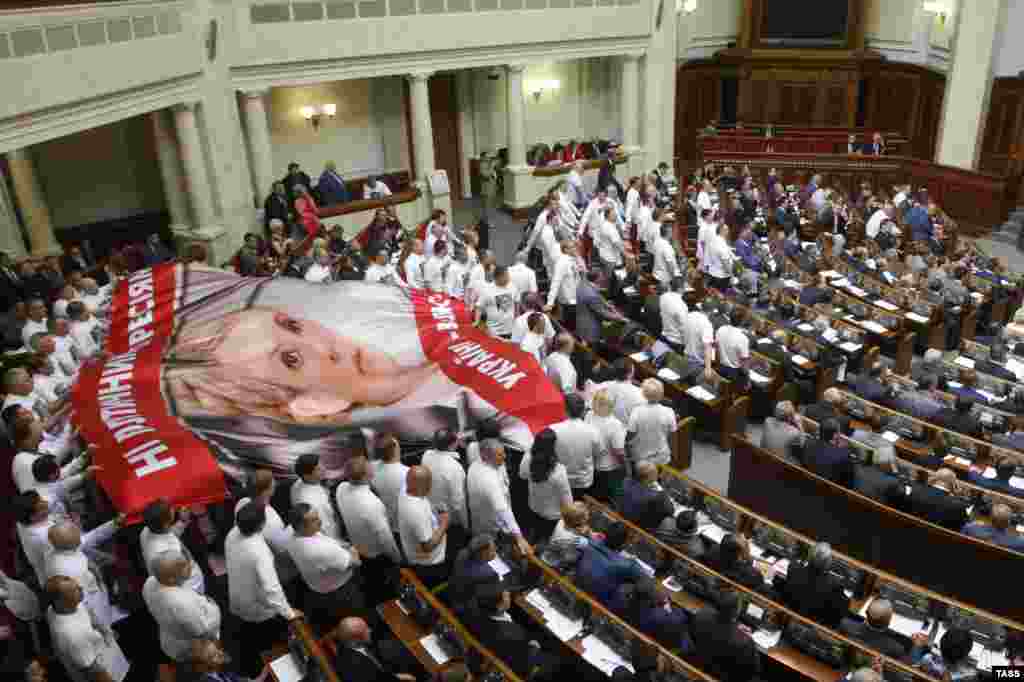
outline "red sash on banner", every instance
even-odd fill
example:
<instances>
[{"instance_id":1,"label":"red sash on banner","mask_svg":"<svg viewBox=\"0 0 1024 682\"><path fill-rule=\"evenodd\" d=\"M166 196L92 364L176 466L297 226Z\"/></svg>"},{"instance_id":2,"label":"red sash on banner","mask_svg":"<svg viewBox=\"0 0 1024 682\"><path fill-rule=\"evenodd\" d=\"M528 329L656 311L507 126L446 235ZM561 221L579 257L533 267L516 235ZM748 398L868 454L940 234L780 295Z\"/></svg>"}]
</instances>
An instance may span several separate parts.
<instances>
[{"instance_id":1,"label":"red sash on banner","mask_svg":"<svg viewBox=\"0 0 1024 682\"><path fill-rule=\"evenodd\" d=\"M514 345L488 335L472 325L472 319L462 302L448 296L423 290L412 290L411 294L421 343L425 355L437 364L449 379L472 390L502 413L521 419L534 434L550 425L566 418L563 396L540 367L534 357Z\"/></svg>"},{"instance_id":2,"label":"red sash on banner","mask_svg":"<svg viewBox=\"0 0 1024 682\"><path fill-rule=\"evenodd\" d=\"M169 412L161 390L160 376L162 351L173 329L177 300L179 269L175 264L164 264L151 269L139 271L118 286L113 297L110 332L105 346L109 356L104 361L91 363L82 368L72 394L74 409L73 420L87 441L99 446L94 462L102 467L97 479L118 510L135 519L150 502L162 498L177 506L218 501L225 497L224 476L206 444L181 425Z\"/></svg>"}]
</instances>

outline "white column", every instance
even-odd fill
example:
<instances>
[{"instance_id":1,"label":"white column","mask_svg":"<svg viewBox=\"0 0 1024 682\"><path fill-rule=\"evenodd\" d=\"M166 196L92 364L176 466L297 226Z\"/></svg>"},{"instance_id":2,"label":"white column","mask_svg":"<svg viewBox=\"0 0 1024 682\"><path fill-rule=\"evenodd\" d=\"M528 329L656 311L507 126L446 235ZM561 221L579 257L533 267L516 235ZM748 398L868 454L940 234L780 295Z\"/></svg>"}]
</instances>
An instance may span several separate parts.
<instances>
[{"instance_id":1,"label":"white column","mask_svg":"<svg viewBox=\"0 0 1024 682\"><path fill-rule=\"evenodd\" d=\"M526 167L525 130L525 121L523 99L523 76L525 69L525 65L508 65L507 70L507 127L508 167L513 169Z\"/></svg>"},{"instance_id":2,"label":"white column","mask_svg":"<svg viewBox=\"0 0 1024 682\"><path fill-rule=\"evenodd\" d=\"M60 253L61 249L55 237L51 215L36 174L33 161L27 148L8 151L7 158L16 200L27 229L32 255L48 255Z\"/></svg>"},{"instance_id":3,"label":"white column","mask_svg":"<svg viewBox=\"0 0 1024 682\"><path fill-rule=\"evenodd\" d=\"M639 64L640 56L636 54L627 54L622 57L622 68L620 94L620 110L622 129L622 144L627 152L635 150L638 146L639 78Z\"/></svg>"},{"instance_id":4,"label":"white column","mask_svg":"<svg viewBox=\"0 0 1024 682\"><path fill-rule=\"evenodd\" d=\"M251 152L253 181L255 186L256 206L262 206L264 200L271 191L274 180L274 165L265 100L266 90L243 91L243 106L249 146Z\"/></svg>"},{"instance_id":5,"label":"white column","mask_svg":"<svg viewBox=\"0 0 1024 682\"><path fill-rule=\"evenodd\" d=\"M0 173L0 250L10 255L12 259L19 259L27 255L26 245L15 210L7 189L7 184L4 177Z\"/></svg>"},{"instance_id":6,"label":"white column","mask_svg":"<svg viewBox=\"0 0 1024 682\"><path fill-rule=\"evenodd\" d=\"M191 221L187 199L185 195L184 181L174 133L166 110L154 110L149 115L154 137L167 207L170 215L172 232L190 229Z\"/></svg>"},{"instance_id":7,"label":"white column","mask_svg":"<svg viewBox=\"0 0 1024 682\"><path fill-rule=\"evenodd\" d=\"M1005 0L973 0L964 10L957 12L953 65L948 73L937 146L937 163L971 170L976 168L983 138L983 131L991 94L996 35L1005 19Z\"/></svg>"},{"instance_id":8,"label":"white column","mask_svg":"<svg viewBox=\"0 0 1024 682\"><path fill-rule=\"evenodd\" d=\"M411 74L407 77L410 84L410 115L412 119L413 145L416 165L415 172L416 180L429 185L429 178L435 167L435 154L429 100L428 80L431 72L419 72Z\"/></svg>"},{"instance_id":9,"label":"white column","mask_svg":"<svg viewBox=\"0 0 1024 682\"><path fill-rule=\"evenodd\" d=\"M474 114L475 110L473 102L472 71L467 68L456 72L456 93L458 100L459 132L462 155L460 162L460 169L463 191L463 198L467 199L472 197L471 182L470 161L477 156Z\"/></svg>"},{"instance_id":10,"label":"white column","mask_svg":"<svg viewBox=\"0 0 1024 682\"><path fill-rule=\"evenodd\" d=\"M192 206L196 230L213 226L216 222L205 160L196 119L196 102L176 104L173 111L180 145L180 154L185 173L185 183Z\"/></svg>"}]
</instances>

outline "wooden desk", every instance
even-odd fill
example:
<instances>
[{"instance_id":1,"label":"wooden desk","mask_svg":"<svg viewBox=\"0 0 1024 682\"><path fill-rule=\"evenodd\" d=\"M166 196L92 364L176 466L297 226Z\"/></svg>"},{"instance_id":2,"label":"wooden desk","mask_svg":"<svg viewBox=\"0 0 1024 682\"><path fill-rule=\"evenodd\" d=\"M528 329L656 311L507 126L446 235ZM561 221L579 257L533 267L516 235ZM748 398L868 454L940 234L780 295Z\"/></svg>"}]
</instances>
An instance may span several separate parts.
<instances>
[{"instance_id":1,"label":"wooden desk","mask_svg":"<svg viewBox=\"0 0 1024 682\"><path fill-rule=\"evenodd\" d=\"M331 648L328 635L318 641L309 627L301 618L290 623L291 632L296 636L310 656L310 660L318 667L325 682L342 682L325 654L324 648ZM271 652L264 652L260 654L266 665L280 657L289 653L289 649L287 643L279 643L272 648ZM280 682L271 667L268 677L274 682Z\"/></svg>"},{"instance_id":2,"label":"wooden desk","mask_svg":"<svg viewBox=\"0 0 1024 682\"><path fill-rule=\"evenodd\" d=\"M432 675L442 670L445 666L438 664L422 645L419 641L431 633L416 622L412 617L405 613L397 599L378 605L377 611L396 637L427 671Z\"/></svg>"}]
</instances>

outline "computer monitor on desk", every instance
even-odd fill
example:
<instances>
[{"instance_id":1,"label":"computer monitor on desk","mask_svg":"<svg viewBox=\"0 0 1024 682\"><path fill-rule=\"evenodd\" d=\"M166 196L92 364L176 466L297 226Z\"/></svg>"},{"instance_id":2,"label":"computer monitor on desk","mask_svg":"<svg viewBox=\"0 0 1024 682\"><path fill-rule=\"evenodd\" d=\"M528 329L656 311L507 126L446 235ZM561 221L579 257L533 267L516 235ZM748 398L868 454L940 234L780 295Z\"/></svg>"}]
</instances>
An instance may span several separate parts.
<instances>
[{"instance_id":1,"label":"computer monitor on desk","mask_svg":"<svg viewBox=\"0 0 1024 682\"><path fill-rule=\"evenodd\" d=\"M991 651L1001 652L1005 649L1007 634L1006 629L1003 625L961 608L949 606L942 624L942 631L955 627L966 629L974 642ZM1008 593L1008 598L1012 593L1012 588Z\"/></svg>"},{"instance_id":2,"label":"computer monitor on desk","mask_svg":"<svg viewBox=\"0 0 1024 682\"><path fill-rule=\"evenodd\" d=\"M619 621L594 613L586 624L586 629L626 662L632 659L633 637Z\"/></svg>"},{"instance_id":3,"label":"computer monitor on desk","mask_svg":"<svg viewBox=\"0 0 1024 682\"><path fill-rule=\"evenodd\" d=\"M713 523L728 532L734 531L737 527L738 515L734 509L726 505L717 499L710 497L704 497L704 511Z\"/></svg>"},{"instance_id":4,"label":"computer monitor on desk","mask_svg":"<svg viewBox=\"0 0 1024 682\"><path fill-rule=\"evenodd\" d=\"M761 521L755 521L751 534L752 540L763 552L762 558L773 557L780 559L796 559L801 553L801 544L795 537Z\"/></svg>"},{"instance_id":5,"label":"computer monitor on desk","mask_svg":"<svg viewBox=\"0 0 1024 682\"><path fill-rule=\"evenodd\" d=\"M910 636L921 629L930 630L934 620L935 608L930 600L923 594L909 590L899 585L880 580L877 586L878 596L889 601L892 605L894 614L913 622L920 623L921 627L913 632L903 634Z\"/></svg>"},{"instance_id":6,"label":"computer monitor on desk","mask_svg":"<svg viewBox=\"0 0 1024 682\"><path fill-rule=\"evenodd\" d=\"M684 507L691 508L698 507L701 495L700 491L690 485L686 480L671 474L663 474L660 479L661 484L670 497L678 504Z\"/></svg>"},{"instance_id":7,"label":"computer monitor on desk","mask_svg":"<svg viewBox=\"0 0 1024 682\"><path fill-rule=\"evenodd\" d=\"M924 441L924 425L906 416L891 414L888 426L888 430L904 438L916 441Z\"/></svg>"},{"instance_id":8,"label":"computer monitor on desk","mask_svg":"<svg viewBox=\"0 0 1024 682\"><path fill-rule=\"evenodd\" d=\"M829 570L830 574L837 579L843 589L848 591L856 597L862 595L865 587L866 575L863 571L839 559L834 559Z\"/></svg>"},{"instance_id":9,"label":"computer monitor on desk","mask_svg":"<svg viewBox=\"0 0 1024 682\"><path fill-rule=\"evenodd\" d=\"M803 622L795 618L791 618L788 622L784 631L785 638L797 649L837 669L844 667L847 655L847 647L846 643L837 638L830 635L823 630L812 625Z\"/></svg>"},{"instance_id":10,"label":"computer monitor on desk","mask_svg":"<svg viewBox=\"0 0 1024 682\"><path fill-rule=\"evenodd\" d=\"M845 409L848 415L854 418L862 420L867 418L867 405L863 400L855 396L846 393L845 398Z\"/></svg>"},{"instance_id":11,"label":"computer monitor on desk","mask_svg":"<svg viewBox=\"0 0 1024 682\"><path fill-rule=\"evenodd\" d=\"M439 614L419 593L411 582L403 579L399 587L399 604L422 628L431 629L438 623Z\"/></svg>"}]
</instances>

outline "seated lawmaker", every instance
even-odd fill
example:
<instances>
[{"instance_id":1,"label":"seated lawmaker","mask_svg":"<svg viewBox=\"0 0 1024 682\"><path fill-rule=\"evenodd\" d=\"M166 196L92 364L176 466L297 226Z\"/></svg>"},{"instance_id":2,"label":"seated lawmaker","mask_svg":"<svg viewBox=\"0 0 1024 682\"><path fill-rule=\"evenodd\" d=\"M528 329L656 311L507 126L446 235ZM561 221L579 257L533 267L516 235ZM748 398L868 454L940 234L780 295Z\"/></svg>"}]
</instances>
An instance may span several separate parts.
<instances>
[{"instance_id":1,"label":"seated lawmaker","mask_svg":"<svg viewBox=\"0 0 1024 682\"><path fill-rule=\"evenodd\" d=\"M808 441L804 446L802 463L808 470L824 478L847 488L852 488L854 481L854 470L848 447L844 445L840 437L838 421L832 419L827 419L819 424L819 438Z\"/></svg>"},{"instance_id":2,"label":"seated lawmaker","mask_svg":"<svg viewBox=\"0 0 1024 682\"><path fill-rule=\"evenodd\" d=\"M883 381L887 373L885 366L880 362L875 362L852 383L851 387L854 393L868 401L879 404L887 405L891 392L888 387Z\"/></svg>"},{"instance_id":3,"label":"seated lawmaker","mask_svg":"<svg viewBox=\"0 0 1024 682\"><path fill-rule=\"evenodd\" d=\"M582 548L576 571L576 583L579 588L589 594L603 604L610 604L617 591L623 584L637 581L646 576L642 567L634 559L621 555L627 540L627 530L623 524L615 523L606 530L604 542L593 540Z\"/></svg>"},{"instance_id":4,"label":"seated lawmaker","mask_svg":"<svg viewBox=\"0 0 1024 682\"><path fill-rule=\"evenodd\" d=\"M995 504L991 514L991 524L968 523L961 532L972 537L990 542L1011 550L1024 553L1024 536L1011 528L1012 511L1009 506L1002 504Z\"/></svg>"},{"instance_id":5,"label":"seated lawmaker","mask_svg":"<svg viewBox=\"0 0 1024 682\"><path fill-rule=\"evenodd\" d=\"M544 652L526 629L515 621L508 612L512 602L509 591L495 585L480 594L476 600L477 612L467 619L467 626L480 643L506 664L522 679L549 679L560 666L558 658Z\"/></svg>"},{"instance_id":6,"label":"seated lawmaker","mask_svg":"<svg viewBox=\"0 0 1024 682\"><path fill-rule=\"evenodd\" d=\"M705 554L705 547L704 542L698 532L698 519L697 512L690 510L681 510L674 516L666 516L654 533L655 537L664 544L680 551L691 558L698 560L702 560Z\"/></svg>"},{"instance_id":7,"label":"seated lawmaker","mask_svg":"<svg viewBox=\"0 0 1024 682\"><path fill-rule=\"evenodd\" d=\"M783 457L794 464L799 463L798 457L804 441L804 434L801 428L801 423L798 419L792 402L787 400L776 403L774 416L766 417L764 424L760 447Z\"/></svg>"},{"instance_id":8,"label":"seated lawmaker","mask_svg":"<svg viewBox=\"0 0 1024 682\"><path fill-rule=\"evenodd\" d=\"M946 409L946 403L941 400L937 386L936 376L928 374L920 377L917 390L899 390L892 402L893 408L900 412L910 415L918 419L927 420L934 420L939 413Z\"/></svg>"},{"instance_id":9,"label":"seated lawmaker","mask_svg":"<svg viewBox=\"0 0 1024 682\"><path fill-rule=\"evenodd\" d=\"M852 638L878 651L886 656L900 660L909 661L913 643L910 639L889 629L893 613L892 605L887 599L875 598L868 607L865 620L861 621L852 617L844 618L840 624L840 631Z\"/></svg>"},{"instance_id":10,"label":"seated lawmaker","mask_svg":"<svg viewBox=\"0 0 1024 682\"><path fill-rule=\"evenodd\" d=\"M851 433L850 424L850 418L845 413L843 396L839 389L832 387L824 391L821 401L804 407L804 415L821 425L827 419L834 419L839 426L842 433L847 434Z\"/></svg>"},{"instance_id":11,"label":"seated lawmaker","mask_svg":"<svg viewBox=\"0 0 1024 682\"><path fill-rule=\"evenodd\" d=\"M935 425L972 437L979 438L984 434L979 418L972 414L972 409L975 401L970 397L965 395L957 395L954 407L946 407L935 416Z\"/></svg>"},{"instance_id":12,"label":"seated lawmaker","mask_svg":"<svg viewBox=\"0 0 1024 682\"><path fill-rule=\"evenodd\" d=\"M1010 482L1016 471L1016 463L1012 458L1005 456L998 460L995 467L996 477L988 478L981 474L972 471L968 472L967 479L973 485L1007 495L1019 497L1024 497L1024 488L1015 487Z\"/></svg>"},{"instance_id":13,"label":"seated lawmaker","mask_svg":"<svg viewBox=\"0 0 1024 682\"><path fill-rule=\"evenodd\" d=\"M818 274L816 282L809 286L805 286L801 291L799 297L799 304L807 306L813 306L822 303L827 303L831 301L833 296L832 292L829 288L826 279L823 275Z\"/></svg>"},{"instance_id":14,"label":"seated lawmaker","mask_svg":"<svg viewBox=\"0 0 1024 682\"><path fill-rule=\"evenodd\" d=\"M622 616L627 622L646 636L656 641L668 650L681 651L683 655L688 655L694 650L689 634L689 618L685 610L672 605L670 597L666 589L653 578L646 577L633 584L623 585L618 591L612 604L612 610Z\"/></svg>"},{"instance_id":15,"label":"seated lawmaker","mask_svg":"<svg viewBox=\"0 0 1024 682\"><path fill-rule=\"evenodd\" d=\"M334 661L334 670L345 671L345 679L349 682L415 682L415 677L409 673L416 669L415 662L401 643L393 639L374 638L371 629L361 617L346 617L328 636L333 637L337 652Z\"/></svg>"},{"instance_id":16,"label":"seated lawmaker","mask_svg":"<svg viewBox=\"0 0 1024 682\"><path fill-rule=\"evenodd\" d=\"M697 663L704 671L722 682L748 682L759 675L761 665L758 651L751 637L737 626L742 603L737 593L727 589L719 595L717 610L708 605L693 616L690 628Z\"/></svg>"},{"instance_id":17,"label":"seated lawmaker","mask_svg":"<svg viewBox=\"0 0 1024 682\"><path fill-rule=\"evenodd\" d=\"M956 475L951 469L943 468L933 473L926 485L916 482L905 484L901 482L891 489L886 501L888 505L953 531L960 531L967 522L969 502L956 496Z\"/></svg>"},{"instance_id":18,"label":"seated lawmaker","mask_svg":"<svg viewBox=\"0 0 1024 682\"><path fill-rule=\"evenodd\" d=\"M741 534L729 533L724 536L718 546L714 548L708 553L706 563L726 577L747 587L761 592L770 593L772 589L765 582L763 575L754 565L753 560L750 554L749 541Z\"/></svg>"},{"instance_id":19,"label":"seated lawmaker","mask_svg":"<svg viewBox=\"0 0 1024 682\"><path fill-rule=\"evenodd\" d=\"M978 378L976 369L960 367L958 374L958 383L962 385L958 387L951 383L947 384L947 390L957 396L958 398L963 397L984 405L991 404L989 398L978 390Z\"/></svg>"},{"instance_id":20,"label":"seated lawmaker","mask_svg":"<svg viewBox=\"0 0 1024 682\"><path fill-rule=\"evenodd\" d=\"M463 606L475 599L483 588L489 585L502 582L502 578L490 563L498 556L494 536L483 532L473 537L465 548L461 549L456 557L448 583L447 592L448 598L455 607Z\"/></svg>"},{"instance_id":21,"label":"seated lawmaker","mask_svg":"<svg viewBox=\"0 0 1024 682\"><path fill-rule=\"evenodd\" d=\"M815 544L806 562L792 562L784 579L776 578L775 587L786 605L801 614L831 628L836 628L844 617L849 616L849 599L845 594L841 585L830 572L832 561L832 550L828 543L819 542Z\"/></svg>"},{"instance_id":22,"label":"seated lawmaker","mask_svg":"<svg viewBox=\"0 0 1024 682\"><path fill-rule=\"evenodd\" d=\"M659 483L657 466L648 461L641 461L635 465L635 478L625 479L622 499L620 503L620 510L624 518L646 530L656 529L665 517L666 501L669 514L673 511L673 506L668 495Z\"/></svg>"}]
</instances>

